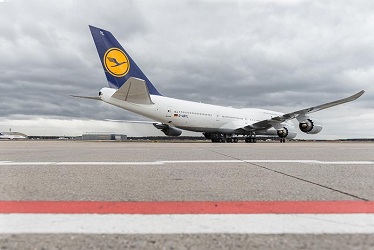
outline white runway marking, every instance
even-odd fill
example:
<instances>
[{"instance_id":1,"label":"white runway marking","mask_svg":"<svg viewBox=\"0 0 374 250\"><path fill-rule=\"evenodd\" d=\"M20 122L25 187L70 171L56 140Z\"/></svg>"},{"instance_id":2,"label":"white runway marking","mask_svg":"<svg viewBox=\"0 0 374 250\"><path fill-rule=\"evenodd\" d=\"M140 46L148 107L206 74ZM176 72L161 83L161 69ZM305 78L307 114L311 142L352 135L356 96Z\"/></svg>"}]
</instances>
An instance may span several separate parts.
<instances>
[{"instance_id":1,"label":"white runway marking","mask_svg":"<svg viewBox=\"0 0 374 250\"><path fill-rule=\"evenodd\" d=\"M24 162L4 161L0 161L0 166L19 166L30 165L34 166L43 165L152 165L175 164L186 164L197 163L201 164L208 163L206 164L217 163L278 163L291 163L327 165L374 165L374 161L329 161L307 160L180 160L176 161L159 161L137 162Z\"/></svg>"},{"instance_id":2,"label":"white runway marking","mask_svg":"<svg viewBox=\"0 0 374 250\"><path fill-rule=\"evenodd\" d=\"M195 215L191 214L181 215L139 215L117 214L105 214L101 215L95 214L0 214L0 234L41 233L45 234L56 233L107 234L187 234L210 233L253 234L368 234L374 234L374 214L254 214L241 214L209 215L205 214Z\"/></svg>"}]
</instances>

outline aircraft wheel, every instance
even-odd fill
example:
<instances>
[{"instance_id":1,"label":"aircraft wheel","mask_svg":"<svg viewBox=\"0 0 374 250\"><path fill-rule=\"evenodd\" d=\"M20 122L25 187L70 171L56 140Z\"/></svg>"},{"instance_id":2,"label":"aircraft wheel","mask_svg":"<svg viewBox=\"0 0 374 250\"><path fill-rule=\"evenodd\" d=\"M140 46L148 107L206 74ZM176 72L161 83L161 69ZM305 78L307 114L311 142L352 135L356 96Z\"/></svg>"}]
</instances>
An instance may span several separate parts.
<instances>
[{"instance_id":1,"label":"aircraft wheel","mask_svg":"<svg viewBox=\"0 0 374 250\"><path fill-rule=\"evenodd\" d=\"M255 143L256 141L256 139L251 137L247 137L245 140L246 143Z\"/></svg>"}]
</instances>

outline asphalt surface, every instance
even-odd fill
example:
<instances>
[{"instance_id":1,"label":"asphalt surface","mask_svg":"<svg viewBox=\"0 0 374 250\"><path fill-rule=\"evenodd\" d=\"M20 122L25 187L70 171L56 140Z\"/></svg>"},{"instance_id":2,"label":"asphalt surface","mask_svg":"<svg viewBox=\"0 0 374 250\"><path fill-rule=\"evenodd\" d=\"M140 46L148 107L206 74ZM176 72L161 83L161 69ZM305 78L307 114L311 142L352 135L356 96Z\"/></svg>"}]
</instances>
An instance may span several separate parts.
<instances>
[{"instance_id":1,"label":"asphalt surface","mask_svg":"<svg viewBox=\"0 0 374 250\"><path fill-rule=\"evenodd\" d=\"M0 201L24 200L47 201L258 201L353 200L370 201L374 200L374 164L360 164L361 161L374 161L374 143L285 143L258 143L254 144L238 143L217 144L209 143L121 142L42 141L0 141L0 163L6 161L18 162L18 165L0 165ZM159 235L67 235L1 234L0 239L1 249L104 249L108 248L137 249L286 249L294 248L319 249L367 249L374 248L374 235L345 234L333 235L291 235L249 235L227 234ZM108 164L115 162L132 162L137 164ZM69 165L56 165L56 162L73 162ZM302 162L309 160L322 162L312 164ZM80 164L86 162L102 162L103 164ZM161 160L162 164L153 164Z\"/></svg>"}]
</instances>

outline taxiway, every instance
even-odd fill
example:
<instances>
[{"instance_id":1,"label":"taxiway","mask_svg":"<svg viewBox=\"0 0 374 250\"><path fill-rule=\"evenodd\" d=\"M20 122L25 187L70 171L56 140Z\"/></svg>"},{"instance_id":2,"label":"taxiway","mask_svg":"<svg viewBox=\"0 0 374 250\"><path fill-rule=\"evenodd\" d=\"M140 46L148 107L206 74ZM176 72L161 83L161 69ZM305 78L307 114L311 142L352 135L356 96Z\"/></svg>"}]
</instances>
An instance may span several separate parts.
<instances>
[{"instance_id":1,"label":"taxiway","mask_svg":"<svg viewBox=\"0 0 374 250\"><path fill-rule=\"evenodd\" d=\"M0 141L0 201L55 201L70 202L74 201L121 202L265 202L302 201L324 202L345 201L370 202L374 200L374 143L300 143L264 143L248 144L242 143L230 144L142 142L94 142L72 141ZM66 247L71 248L131 247L140 248L202 248L206 249L227 248L263 248L284 249L304 247L313 249L322 248L369 248L374 246L373 212L354 214L352 219L367 221L367 225L357 225L357 230L321 232L317 231L265 231L247 233L224 230L225 221L220 224L224 229L211 232L187 233L180 231L164 233L160 231L140 233L122 233L118 231L78 233L74 231L43 232L44 238L36 231L31 230L20 233L4 230L0 235L1 246L7 248L27 248L31 246L38 248ZM274 226L281 221L306 218L274 216L273 220ZM344 222L336 220L340 229L352 223L348 220ZM331 220L333 216L317 218L313 223ZM220 221L216 218L208 216L205 220ZM159 227L171 222L161 220ZM8 223L10 219L5 216L0 218ZM260 216L256 223L267 220ZM98 224L103 223L103 217L99 217ZM362 230L364 226L368 231Z\"/></svg>"}]
</instances>

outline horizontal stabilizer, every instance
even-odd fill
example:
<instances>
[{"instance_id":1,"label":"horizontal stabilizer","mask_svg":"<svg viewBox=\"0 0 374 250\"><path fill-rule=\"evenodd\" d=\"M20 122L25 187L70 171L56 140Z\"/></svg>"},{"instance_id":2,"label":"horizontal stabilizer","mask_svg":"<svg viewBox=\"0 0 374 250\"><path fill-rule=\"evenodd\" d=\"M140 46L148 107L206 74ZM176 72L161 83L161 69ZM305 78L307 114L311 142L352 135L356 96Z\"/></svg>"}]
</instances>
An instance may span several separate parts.
<instances>
[{"instance_id":1,"label":"horizontal stabilizer","mask_svg":"<svg viewBox=\"0 0 374 250\"><path fill-rule=\"evenodd\" d=\"M138 104L154 104L151 100L149 92L145 81L141 79L131 77L111 96L114 98L125 101Z\"/></svg>"},{"instance_id":2,"label":"horizontal stabilizer","mask_svg":"<svg viewBox=\"0 0 374 250\"><path fill-rule=\"evenodd\" d=\"M84 96L70 95L73 97L78 98L89 99L96 100L100 100L101 102L101 98L100 97L96 97Z\"/></svg>"}]
</instances>

